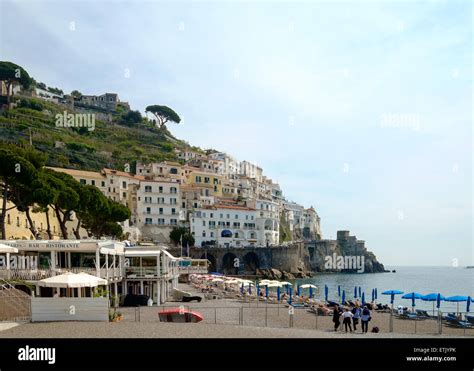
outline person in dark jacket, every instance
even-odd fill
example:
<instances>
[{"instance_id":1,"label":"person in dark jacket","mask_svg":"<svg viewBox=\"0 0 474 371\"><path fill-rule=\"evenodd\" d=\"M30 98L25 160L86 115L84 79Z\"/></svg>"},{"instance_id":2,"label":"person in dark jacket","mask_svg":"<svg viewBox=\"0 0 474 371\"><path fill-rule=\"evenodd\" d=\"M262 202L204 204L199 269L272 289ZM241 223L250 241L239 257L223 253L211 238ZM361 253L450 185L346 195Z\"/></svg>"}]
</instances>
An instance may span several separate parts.
<instances>
[{"instance_id":1,"label":"person in dark jacket","mask_svg":"<svg viewBox=\"0 0 474 371\"><path fill-rule=\"evenodd\" d=\"M362 328L362 332L365 333L369 332L368 331L368 322L370 321L371 317L371 313L367 306L364 306L361 317Z\"/></svg>"},{"instance_id":2,"label":"person in dark jacket","mask_svg":"<svg viewBox=\"0 0 474 371\"><path fill-rule=\"evenodd\" d=\"M338 305L335 305L334 308L333 313L333 317L332 321L334 322L334 331L337 331L340 325L340 320L341 312Z\"/></svg>"}]
</instances>

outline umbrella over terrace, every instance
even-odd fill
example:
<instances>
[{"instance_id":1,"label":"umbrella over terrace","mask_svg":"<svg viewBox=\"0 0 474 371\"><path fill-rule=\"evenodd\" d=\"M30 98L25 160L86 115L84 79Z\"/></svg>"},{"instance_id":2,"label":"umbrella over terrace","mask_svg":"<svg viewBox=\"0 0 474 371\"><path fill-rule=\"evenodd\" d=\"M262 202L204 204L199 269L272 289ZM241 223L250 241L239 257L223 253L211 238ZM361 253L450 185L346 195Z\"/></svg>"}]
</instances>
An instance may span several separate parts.
<instances>
[{"instance_id":1,"label":"umbrella over terrace","mask_svg":"<svg viewBox=\"0 0 474 371\"><path fill-rule=\"evenodd\" d=\"M18 253L18 249L14 247L9 246L4 244L0 244L0 253Z\"/></svg>"},{"instance_id":2,"label":"umbrella over terrace","mask_svg":"<svg viewBox=\"0 0 474 371\"><path fill-rule=\"evenodd\" d=\"M38 281L38 285L43 287L62 288L73 288L92 287L96 287L100 285L107 285L107 280L103 279L84 273L75 274L75 273L68 272L63 274L51 277Z\"/></svg>"}]
</instances>

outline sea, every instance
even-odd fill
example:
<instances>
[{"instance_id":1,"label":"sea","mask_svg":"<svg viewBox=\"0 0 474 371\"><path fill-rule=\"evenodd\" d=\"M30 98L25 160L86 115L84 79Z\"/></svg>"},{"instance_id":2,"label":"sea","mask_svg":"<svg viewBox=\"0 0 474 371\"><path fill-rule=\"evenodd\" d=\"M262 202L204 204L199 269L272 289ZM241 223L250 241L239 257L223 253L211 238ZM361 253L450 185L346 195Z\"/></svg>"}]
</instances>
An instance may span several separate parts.
<instances>
[{"instance_id":1,"label":"sea","mask_svg":"<svg viewBox=\"0 0 474 371\"><path fill-rule=\"evenodd\" d=\"M312 283L318 287L318 298L324 299L324 288L327 284L329 291L327 299L340 302L338 295L338 284L345 292L347 300L354 300L354 286L361 287L361 292L365 293L365 301L371 302L372 288L377 288L378 294L376 302L390 305L390 296L380 294L385 290L399 290L405 293L415 292L424 295L432 293L439 293L445 297L458 295L465 296L471 296L474 300L474 269L463 267L430 267L386 266L386 270L395 270L395 273L356 273L352 274L330 273L315 273L313 278L299 279L290 282L297 284ZM447 302L441 301L440 311L449 312L457 311L458 304L454 302ZM401 295L395 295L394 308L400 305L411 308L412 303L411 299L401 299ZM433 310L433 302L415 300L416 309ZM459 302L459 312L466 312L466 302ZM474 303L471 302L470 311L474 313ZM307 289L300 294L308 295Z\"/></svg>"}]
</instances>

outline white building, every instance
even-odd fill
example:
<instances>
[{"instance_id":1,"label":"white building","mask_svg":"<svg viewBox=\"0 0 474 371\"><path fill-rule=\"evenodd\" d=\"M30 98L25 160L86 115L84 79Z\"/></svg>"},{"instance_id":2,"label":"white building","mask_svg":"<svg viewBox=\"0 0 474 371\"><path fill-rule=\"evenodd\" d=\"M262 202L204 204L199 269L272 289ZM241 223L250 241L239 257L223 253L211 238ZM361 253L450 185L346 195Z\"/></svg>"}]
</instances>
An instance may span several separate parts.
<instances>
[{"instance_id":1,"label":"white building","mask_svg":"<svg viewBox=\"0 0 474 371\"><path fill-rule=\"evenodd\" d=\"M179 225L185 218L181 200L180 184L177 182L161 180L144 180L140 182L140 186L137 192L137 205L138 225L144 238L154 241L166 243L170 241L169 234L173 228Z\"/></svg>"},{"instance_id":2,"label":"white building","mask_svg":"<svg viewBox=\"0 0 474 371\"><path fill-rule=\"evenodd\" d=\"M259 182L262 182L263 171L262 168L254 164L247 161L242 161L240 164L240 174L256 180Z\"/></svg>"},{"instance_id":3,"label":"white building","mask_svg":"<svg viewBox=\"0 0 474 371\"><path fill-rule=\"evenodd\" d=\"M240 171L240 163L235 159L231 156L225 153L221 152L216 152L208 155L209 159L219 160L223 162L223 174L228 175L235 175L239 173Z\"/></svg>"},{"instance_id":4,"label":"white building","mask_svg":"<svg viewBox=\"0 0 474 371\"><path fill-rule=\"evenodd\" d=\"M257 229L257 214L255 209L247 207L223 205L214 205L214 206L197 209L193 212L190 218L190 222L191 232L195 239L195 246L202 246L208 244L214 245L218 247L234 247L255 246L264 238L260 235L263 231Z\"/></svg>"},{"instance_id":5,"label":"white building","mask_svg":"<svg viewBox=\"0 0 474 371\"><path fill-rule=\"evenodd\" d=\"M255 201L257 214L256 218L257 222L257 229L260 233L258 235L259 239L257 244L261 246L279 245L279 225L280 221L279 214L279 207L278 203L272 201L259 199Z\"/></svg>"}]
</instances>

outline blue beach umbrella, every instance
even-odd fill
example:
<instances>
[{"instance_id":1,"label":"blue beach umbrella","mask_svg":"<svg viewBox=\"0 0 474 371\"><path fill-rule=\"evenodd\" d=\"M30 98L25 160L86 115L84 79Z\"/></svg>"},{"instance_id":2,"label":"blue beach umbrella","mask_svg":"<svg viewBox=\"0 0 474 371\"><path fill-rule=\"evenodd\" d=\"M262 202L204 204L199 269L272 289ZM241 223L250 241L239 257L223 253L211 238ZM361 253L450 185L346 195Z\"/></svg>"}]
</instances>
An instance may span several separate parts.
<instances>
[{"instance_id":1,"label":"blue beach umbrella","mask_svg":"<svg viewBox=\"0 0 474 371\"><path fill-rule=\"evenodd\" d=\"M251 286L249 283L248 288L248 292L250 296L252 293Z\"/></svg>"},{"instance_id":2,"label":"blue beach umbrella","mask_svg":"<svg viewBox=\"0 0 474 371\"><path fill-rule=\"evenodd\" d=\"M422 296L421 299L421 300L426 301L432 301L433 303L433 314L434 316L434 312L435 302L438 304L436 304L438 309L440 308L440 302L445 299L445 297L438 293L430 293L430 294Z\"/></svg>"},{"instance_id":3,"label":"blue beach umbrella","mask_svg":"<svg viewBox=\"0 0 474 371\"><path fill-rule=\"evenodd\" d=\"M267 284L265 287L265 293L267 299L269 295L269 288Z\"/></svg>"},{"instance_id":4,"label":"blue beach umbrella","mask_svg":"<svg viewBox=\"0 0 474 371\"><path fill-rule=\"evenodd\" d=\"M292 289L290 286L289 291L289 299L288 304L291 305L292 303Z\"/></svg>"},{"instance_id":5,"label":"blue beach umbrella","mask_svg":"<svg viewBox=\"0 0 474 371\"><path fill-rule=\"evenodd\" d=\"M393 305L395 295L402 294L403 294L403 292L398 290L387 290L381 293L384 295L390 295L391 297L391 302L389 302Z\"/></svg>"},{"instance_id":6,"label":"blue beach umbrella","mask_svg":"<svg viewBox=\"0 0 474 371\"><path fill-rule=\"evenodd\" d=\"M277 287L277 298L278 302L280 302L280 298L281 292L280 291L280 287Z\"/></svg>"},{"instance_id":7,"label":"blue beach umbrella","mask_svg":"<svg viewBox=\"0 0 474 371\"><path fill-rule=\"evenodd\" d=\"M311 285L309 289L309 295L311 299L313 296L313 290Z\"/></svg>"},{"instance_id":8,"label":"blue beach umbrella","mask_svg":"<svg viewBox=\"0 0 474 371\"><path fill-rule=\"evenodd\" d=\"M242 283L241 288L241 294L245 293L244 292L244 283Z\"/></svg>"},{"instance_id":9,"label":"blue beach umbrella","mask_svg":"<svg viewBox=\"0 0 474 371\"><path fill-rule=\"evenodd\" d=\"M374 290L374 296L376 300L378 295L377 289L376 287Z\"/></svg>"},{"instance_id":10,"label":"blue beach umbrella","mask_svg":"<svg viewBox=\"0 0 474 371\"><path fill-rule=\"evenodd\" d=\"M456 302L457 304L457 313L459 313L459 303L465 301L469 301L469 297L465 296L461 296L457 295L459 296L453 296L445 298L445 301L452 302Z\"/></svg>"},{"instance_id":11,"label":"blue beach umbrella","mask_svg":"<svg viewBox=\"0 0 474 371\"><path fill-rule=\"evenodd\" d=\"M365 303L365 293L362 293L362 304L364 307Z\"/></svg>"},{"instance_id":12,"label":"blue beach umbrella","mask_svg":"<svg viewBox=\"0 0 474 371\"><path fill-rule=\"evenodd\" d=\"M298 285L297 288L297 296L300 296L300 285Z\"/></svg>"},{"instance_id":13,"label":"blue beach umbrella","mask_svg":"<svg viewBox=\"0 0 474 371\"><path fill-rule=\"evenodd\" d=\"M326 303L328 300L328 287L329 286L325 285L325 297Z\"/></svg>"},{"instance_id":14,"label":"blue beach umbrella","mask_svg":"<svg viewBox=\"0 0 474 371\"><path fill-rule=\"evenodd\" d=\"M417 299L421 299L422 297L422 295L418 293L414 292L410 293L408 293L402 296L402 299L411 299L412 301L412 308L416 307L415 306L415 300Z\"/></svg>"},{"instance_id":15,"label":"blue beach umbrella","mask_svg":"<svg viewBox=\"0 0 474 371\"><path fill-rule=\"evenodd\" d=\"M341 297L341 287L342 286L338 285L338 297Z\"/></svg>"},{"instance_id":16,"label":"blue beach umbrella","mask_svg":"<svg viewBox=\"0 0 474 371\"><path fill-rule=\"evenodd\" d=\"M357 298L357 287L354 287L354 298Z\"/></svg>"},{"instance_id":17,"label":"blue beach umbrella","mask_svg":"<svg viewBox=\"0 0 474 371\"><path fill-rule=\"evenodd\" d=\"M260 295L260 286L257 282L256 286L257 294L257 299Z\"/></svg>"},{"instance_id":18,"label":"blue beach umbrella","mask_svg":"<svg viewBox=\"0 0 474 371\"><path fill-rule=\"evenodd\" d=\"M342 298L341 305L345 305L345 290L343 290L342 293Z\"/></svg>"},{"instance_id":19,"label":"blue beach umbrella","mask_svg":"<svg viewBox=\"0 0 474 371\"><path fill-rule=\"evenodd\" d=\"M468 298L466 308L466 312L470 312L470 303L472 300L470 296L468 296Z\"/></svg>"},{"instance_id":20,"label":"blue beach umbrella","mask_svg":"<svg viewBox=\"0 0 474 371\"><path fill-rule=\"evenodd\" d=\"M361 297L361 288L359 285L358 291L359 295L358 293L359 297Z\"/></svg>"}]
</instances>

